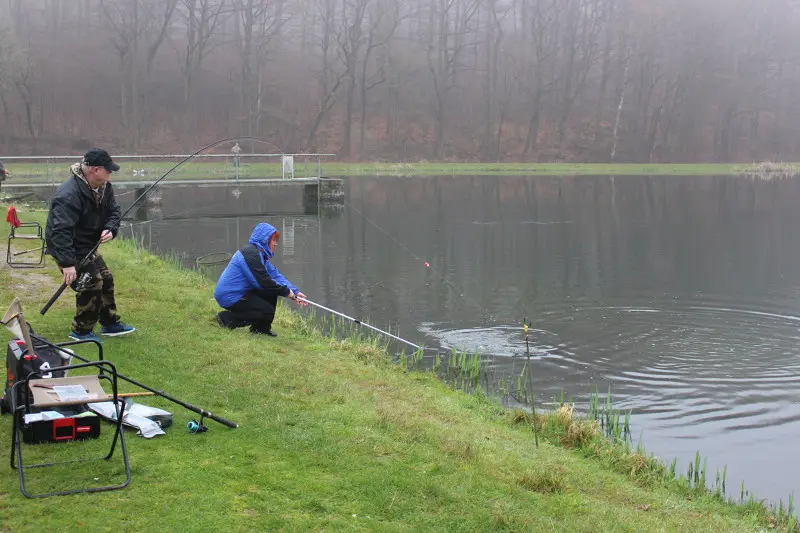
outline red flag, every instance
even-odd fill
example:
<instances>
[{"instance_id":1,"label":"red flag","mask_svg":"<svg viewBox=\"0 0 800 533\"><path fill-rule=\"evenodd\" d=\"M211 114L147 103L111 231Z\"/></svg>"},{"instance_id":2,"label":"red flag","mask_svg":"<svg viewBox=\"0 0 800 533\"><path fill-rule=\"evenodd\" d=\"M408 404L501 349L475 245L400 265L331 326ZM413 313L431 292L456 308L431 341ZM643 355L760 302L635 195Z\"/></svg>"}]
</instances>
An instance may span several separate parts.
<instances>
[{"instance_id":1,"label":"red flag","mask_svg":"<svg viewBox=\"0 0 800 533\"><path fill-rule=\"evenodd\" d=\"M20 227L21 223L16 211L16 209L13 205L9 207L7 215L6 220L14 229Z\"/></svg>"}]
</instances>

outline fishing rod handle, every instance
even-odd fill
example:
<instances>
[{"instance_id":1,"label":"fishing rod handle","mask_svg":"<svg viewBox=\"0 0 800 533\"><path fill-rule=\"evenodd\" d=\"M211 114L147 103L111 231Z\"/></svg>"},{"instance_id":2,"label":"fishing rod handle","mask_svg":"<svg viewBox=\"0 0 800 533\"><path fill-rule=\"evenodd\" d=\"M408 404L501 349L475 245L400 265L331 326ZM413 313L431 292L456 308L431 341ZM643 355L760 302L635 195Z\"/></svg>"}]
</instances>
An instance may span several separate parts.
<instances>
[{"instance_id":1,"label":"fishing rod handle","mask_svg":"<svg viewBox=\"0 0 800 533\"><path fill-rule=\"evenodd\" d=\"M54 293L50 299L40 311L40 315L45 315L49 309L66 289L67 285L63 281L58 290ZM95 253L99 247L102 241L98 241L89 253L75 266L76 272L80 271L80 270Z\"/></svg>"},{"instance_id":2,"label":"fishing rod handle","mask_svg":"<svg viewBox=\"0 0 800 533\"><path fill-rule=\"evenodd\" d=\"M52 296L45 305L40 311L40 315L45 315L49 309L61 295L68 286L63 282L59 288Z\"/></svg>"}]
</instances>

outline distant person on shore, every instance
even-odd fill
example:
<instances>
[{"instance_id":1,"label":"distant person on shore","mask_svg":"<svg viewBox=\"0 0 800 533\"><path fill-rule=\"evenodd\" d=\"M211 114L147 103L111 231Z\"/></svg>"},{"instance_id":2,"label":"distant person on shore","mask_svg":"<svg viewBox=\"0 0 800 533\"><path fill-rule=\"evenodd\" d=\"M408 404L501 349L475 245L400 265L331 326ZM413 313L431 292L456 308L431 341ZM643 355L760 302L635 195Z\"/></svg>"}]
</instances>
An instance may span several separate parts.
<instances>
[{"instance_id":1,"label":"distant person on shore","mask_svg":"<svg viewBox=\"0 0 800 533\"><path fill-rule=\"evenodd\" d=\"M116 237L120 226L121 210L115 199L113 188L110 182L112 174L120 169L105 150L95 148L86 153L81 162L71 165L71 177L60 185L52 199L46 227L47 251L55 260L62 273L63 282L76 291L76 312L69 337L75 340L99 340L93 331L95 325L100 322L102 336L123 336L131 333L136 329L121 322L115 303L113 276L100 254L95 251L79 270L77 265L95 246L98 242L105 243Z\"/></svg>"},{"instance_id":2,"label":"distant person on shore","mask_svg":"<svg viewBox=\"0 0 800 533\"><path fill-rule=\"evenodd\" d=\"M252 333L278 337L272 330L272 323L274 319L278 296L288 297L301 305L309 305L302 300L306 297L297 287L287 280L270 261L278 245L280 234L273 226L267 223L259 223L253 231L248 243L235 253L219 278L214 293L215 301L226 310L217 314L216 319L220 326L231 329L249 326Z\"/></svg>"}]
</instances>

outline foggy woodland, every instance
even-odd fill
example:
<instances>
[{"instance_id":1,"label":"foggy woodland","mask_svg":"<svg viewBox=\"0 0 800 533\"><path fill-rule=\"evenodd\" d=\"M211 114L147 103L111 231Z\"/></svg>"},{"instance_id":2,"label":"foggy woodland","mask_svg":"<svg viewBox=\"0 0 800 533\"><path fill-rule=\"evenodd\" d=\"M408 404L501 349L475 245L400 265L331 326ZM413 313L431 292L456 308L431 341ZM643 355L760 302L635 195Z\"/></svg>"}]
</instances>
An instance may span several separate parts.
<instances>
[{"instance_id":1,"label":"foggy woodland","mask_svg":"<svg viewBox=\"0 0 800 533\"><path fill-rule=\"evenodd\" d=\"M800 9L793 0L0 0L0 146L4 155L58 155L100 145L118 153L172 153L190 150L224 136L247 135L269 140L282 152L332 152L341 160L434 161L723 162L800 159Z\"/></svg>"}]
</instances>

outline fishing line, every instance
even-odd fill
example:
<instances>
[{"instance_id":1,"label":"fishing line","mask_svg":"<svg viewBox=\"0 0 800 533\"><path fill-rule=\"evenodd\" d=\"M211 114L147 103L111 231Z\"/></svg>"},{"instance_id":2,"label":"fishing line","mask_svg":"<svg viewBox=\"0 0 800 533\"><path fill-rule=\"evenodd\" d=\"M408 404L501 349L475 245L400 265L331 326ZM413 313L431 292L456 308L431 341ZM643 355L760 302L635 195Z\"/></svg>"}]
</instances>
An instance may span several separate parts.
<instances>
[{"instance_id":1,"label":"fishing line","mask_svg":"<svg viewBox=\"0 0 800 533\"><path fill-rule=\"evenodd\" d=\"M174 220L178 217L184 216L190 214L206 209L210 209L218 207L227 205L228 201L210 205L204 205L200 207L182 211L175 213L164 215L162 214L160 218L156 219L151 219L147 222L154 221L167 221ZM202 214L201 216L197 218L202 218Z\"/></svg>"},{"instance_id":2,"label":"fishing line","mask_svg":"<svg viewBox=\"0 0 800 533\"><path fill-rule=\"evenodd\" d=\"M394 236L385 230L369 217L346 200L343 200L344 203L361 216L382 233L391 239L407 253L416 260L422 263L424 267L429 269L437 276L438 276L445 285L449 285L458 295L479 308L488 318L492 318L490 313L488 313L487 309L481 305L475 300L467 295L462 289L448 279L447 276L441 273L421 257L416 254Z\"/></svg>"}]
</instances>

